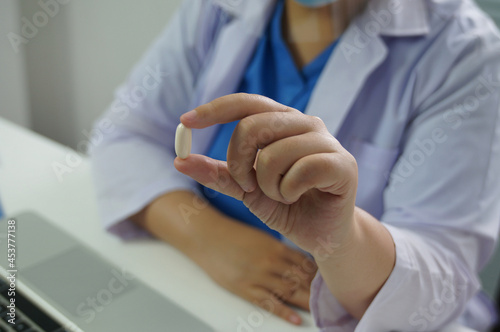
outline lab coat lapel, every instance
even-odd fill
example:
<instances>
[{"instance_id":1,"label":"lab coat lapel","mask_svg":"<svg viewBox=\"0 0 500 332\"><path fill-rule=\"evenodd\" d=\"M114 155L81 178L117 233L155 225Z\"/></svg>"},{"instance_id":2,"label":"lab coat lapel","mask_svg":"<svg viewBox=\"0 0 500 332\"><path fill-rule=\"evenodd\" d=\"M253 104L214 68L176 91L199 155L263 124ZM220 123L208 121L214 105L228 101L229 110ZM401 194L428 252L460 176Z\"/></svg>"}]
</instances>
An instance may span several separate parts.
<instances>
[{"instance_id":1,"label":"lab coat lapel","mask_svg":"<svg viewBox=\"0 0 500 332\"><path fill-rule=\"evenodd\" d=\"M307 108L306 113L320 117L333 135L337 134L347 114L369 75L383 62L387 55L387 49L379 35L368 37L359 27L364 26L359 18L353 22L341 38L326 66L317 84Z\"/></svg>"},{"instance_id":2,"label":"lab coat lapel","mask_svg":"<svg viewBox=\"0 0 500 332\"><path fill-rule=\"evenodd\" d=\"M256 46L256 44L262 33L274 8L275 0L255 0L241 3L244 7L237 12L235 18L223 28L221 32L209 65L202 78L194 101L192 107L209 102L216 98L235 92Z\"/></svg>"}]
</instances>

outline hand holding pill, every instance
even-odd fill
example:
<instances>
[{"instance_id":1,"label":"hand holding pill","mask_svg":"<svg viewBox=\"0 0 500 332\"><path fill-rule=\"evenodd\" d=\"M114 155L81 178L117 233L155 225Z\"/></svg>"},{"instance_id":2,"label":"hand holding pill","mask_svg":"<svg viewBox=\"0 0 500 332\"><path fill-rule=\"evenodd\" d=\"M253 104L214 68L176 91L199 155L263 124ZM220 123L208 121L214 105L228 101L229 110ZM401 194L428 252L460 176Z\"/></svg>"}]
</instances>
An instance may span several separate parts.
<instances>
[{"instance_id":1,"label":"hand holding pill","mask_svg":"<svg viewBox=\"0 0 500 332\"><path fill-rule=\"evenodd\" d=\"M271 228L285 235L303 249L310 252L317 246L317 237L326 234L336 234L340 237L334 240L340 243L352 227L357 185L357 166L355 160L328 131L320 118L307 115L262 96L243 94L233 94L215 100L181 116L182 123L177 133L176 150L179 156L174 162L177 169L205 186L240 200L258 217ZM212 125L230 122L240 120L229 143L227 163L197 154L189 155L190 135L188 128L201 129Z\"/></svg>"}]
</instances>

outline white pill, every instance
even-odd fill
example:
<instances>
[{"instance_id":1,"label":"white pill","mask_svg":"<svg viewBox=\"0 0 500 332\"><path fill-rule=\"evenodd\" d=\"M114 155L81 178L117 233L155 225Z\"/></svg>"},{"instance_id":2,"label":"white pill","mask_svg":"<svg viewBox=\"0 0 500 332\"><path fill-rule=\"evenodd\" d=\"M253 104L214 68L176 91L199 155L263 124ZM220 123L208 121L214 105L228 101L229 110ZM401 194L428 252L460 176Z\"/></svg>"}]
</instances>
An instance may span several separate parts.
<instances>
[{"instance_id":1,"label":"white pill","mask_svg":"<svg viewBox=\"0 0 500 332\"><path fill-rule=\"evenodd\" d=\"M181 123L177 127L176 131L175 140L175 151L177 156L182 159L186 159L189 155L191 151L192 139L192 129L188 128Z\"/></svg>"}]
</instances>

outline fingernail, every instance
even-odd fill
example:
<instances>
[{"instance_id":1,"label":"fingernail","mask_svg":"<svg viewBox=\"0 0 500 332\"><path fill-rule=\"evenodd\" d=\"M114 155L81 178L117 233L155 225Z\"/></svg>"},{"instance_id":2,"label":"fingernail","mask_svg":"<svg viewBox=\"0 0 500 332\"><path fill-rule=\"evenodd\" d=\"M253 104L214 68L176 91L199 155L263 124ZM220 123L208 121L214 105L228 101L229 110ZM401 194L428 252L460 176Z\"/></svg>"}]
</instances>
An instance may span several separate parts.
<instances>
[{"instance_id":1,"label":"fingernail","mask_svg":"<svg viewBox=\"0 0 500 332\"><path fill-rule=\"evenodd\" d=\"M252 192L251 188L247 185L243 185L242 188L246 193L248 193Z\"/></svg>"},{"instance_id":2,"label":"fingernail","mask_svg":"<svg viewBox=\"0 0 500 332\"><path fill-rule=\"evenodd\" d=\"M255 185L251 183L247 183L247 184L242 185L242 189L246 192L249 193L253 192L256 188L256 186Z\"/></svg>"},{"instance_id":3,"label":"fingernail","mask_svg":"<svg viewBox=\"0 0 500 332\"><path fill-rule=\"evenodd\" d=\"M184 121L192 121L196 119L197 115L197 111L196 110L192 110L186 113L181 116L182 117Z\"/></svg>"},{"instance_id":4,"label":"fingernail","mask_svg":"<svg viewBox=\"0 0 500 332\"><path fill-rule=\"evenodd\" d=\"M291 314L288 319L290 322L296 325L299 325L301 322L301 318L296 314Z\"/></svg>"}]
</instances>

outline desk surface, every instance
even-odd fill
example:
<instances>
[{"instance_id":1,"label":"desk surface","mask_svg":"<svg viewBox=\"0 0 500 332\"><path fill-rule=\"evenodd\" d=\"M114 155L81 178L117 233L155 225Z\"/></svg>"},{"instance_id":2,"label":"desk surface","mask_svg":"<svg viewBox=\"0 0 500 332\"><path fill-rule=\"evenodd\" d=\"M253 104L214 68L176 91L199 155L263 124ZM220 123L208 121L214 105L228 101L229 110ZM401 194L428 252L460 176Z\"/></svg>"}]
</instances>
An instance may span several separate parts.
<instances>
[{"instance_id":1,"label":"desk surface","mask_svg":"<svg viewBox=\"0 0 500 332\"><path fill-rule=\"evenodd\" d=\"M248 330L239 327L246 323L253 330L262 332L299 331L303 332L317 331L310 315L302 312L304 322L301 327L296 327L266 313L218 286L206 276L202 270L173 248L164 243L151 239L125 243L104 231L100 226L91 178L89 161L72 150L46 138L0 118L0 195L6 215L14 215L26 210L31 210L40 214L100 252L117 265L126 269L155 289L210 325L217 331L229 331ZM471 330L453 326L445 330L451 332L466 332ZM66 173L57 175L53 168L65 166Z\"/></svg>"}]
</instances>

